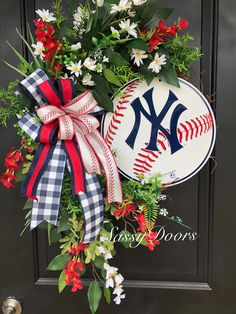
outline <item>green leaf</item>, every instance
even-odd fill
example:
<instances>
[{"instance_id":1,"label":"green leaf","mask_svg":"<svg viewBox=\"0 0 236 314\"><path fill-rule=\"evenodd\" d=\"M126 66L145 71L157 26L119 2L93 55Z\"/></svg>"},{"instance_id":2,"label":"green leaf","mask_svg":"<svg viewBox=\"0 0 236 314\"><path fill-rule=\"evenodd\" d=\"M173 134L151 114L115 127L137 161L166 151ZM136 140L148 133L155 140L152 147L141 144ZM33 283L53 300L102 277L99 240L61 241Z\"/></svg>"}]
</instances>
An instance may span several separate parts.
<instances>
[{"instance_id":1,"label":"green leaf","mask_svg":"<svg viewBox=\"0 0 236 314\"><path fill-rule=\"evenodd\" d=\"M55 257L50 263L47 268L47 270L55 271L62 270L66 267L68 263L71 259L71 255L67 254L63 254Z\"/></svg>"},{"instance_id":2,"label":"green leaf","mask_svg":"<svg viewBox=\"0 0 236 314\"><path fill-rule=\"evenodd\" d=\"M160 79L161 79L171 85L178 87L180 87L179 80L176 71L173 66L169 63L170 64L166 64L161 70L159 74Z\"/></svg>"},{"instance_id":3,"label":"green leaf","mask_svg":"<svg viewBox=\"0 0 236 314\"><path fill-rule=\"evenodd\" d=\"M61 240L61 235L62 234L58 233L57 228L55 228L51 230L50 239L51 239L51 243L54 243L59 242L60 238Z\"/></svg>"},{"instance_id":4,"label":"green leaf","mask_svg":"<svg viewBox=\"0 0 236 314\"><path fill-rule=\"evenodd\" d=\"M47 225L48 240L48 244L51 245L51 236L52 224L48 222Z\"/></svg>"},{"instance_id":5,"label":"green leaf","mask_svg":"<svg viewBox=\"0 0 236 314\"><path fill-rule=\"evenodd\" d=\"M109 305L111 301L111 293L109 288L104 287L103 289L103 293L106 300Z\"/></svg>"},{"instance_id":6,"label":"green leaf","mask_svg":"<svg viewBox=\"0 0 236 314\"><path fill-rule=\"evenodd\" d=\"M95 261L94 259L94 264L96 267L97 268L102 269L104 265L105 259L100 256L96 256Z\"/></svg>"},{"instance_id":7,"label":"green leaf","mask_svg":"<svg viewBox=\"0 0 236 314\"><path fill-rule=\"evenodd\" d=\"M93 91L93 95L96 100L101 107L110 112L113 112L113 103L111 98L108 94L101 92L102 91L96 88Z\"/></svg>"},{"instance_id":8,"label":"green leaf","mask_svg":"<svg viewBox=\"0 0 236 314\"><path fill-rule=\"evenodd\" d=\"M167 20L169 16L170 16L173 11L173 9L169 8L161 8L157 7L152 17L146 24L146 26L148 26L150 28L157 26L158 24L161 19L166 20Z\"/></svg>"},{"instance_id":9,"label":"green leaf","mask_svg":"<svg viewBox=\"0 0 236 314\"><path fill-rule=\"evenodd\" d=\"M34 54L33 49L32 51L31 47L26 40L22 35L16 27L16 31L19 36L27 47L30 52L32 55L34 59L36 66L40 68L41 67L40 63Z\"/></svg>"},{"instance_id":10,"label":"green leaf","mask_svg":"<svg viewBox=\"0 0 236 314\"><path fill-rule=\"evenodd\" d=\"M59 277L58 284L58 290L60 294L64 289L65 289L66 285L65 281L66 275L64 271L62 271Z\"/></svg>"},{"instance_id":11,"label":"green leaf","mask_svg":"<svg viewBox=\"0 0 236 314\"><path fill-rule=\"evenodd\" d=\"M67 231L71 229L71 224L69 222L69 217L68 213L63 213L59 221L57 231L59 233L65 231Z\"/></svg>"},{"instance_id":12,"label":"green leaf","mask_svg":"<svg viewBox=\"0 0 236 314\"><path fill-rule=\"evenodd\" d=\"M148 70L148 66L146 65L144 65L140 67L140 72L143 76L147 83L149 85L156 76L156 74L149 69Z\"/></svg>"},{"instance_id":13,"label":"green leaf","mask_svg":"<svg viewBox=\"0 0 236 314\"><path fill-rule=\"evenodd\" d=\"M149 49L145 41L141 39L135 39L131 41L126 44L126 47L129 48L133 48L145 51L147 52Z\"/></svg>"},{"instance_id":14,"label":"green leaf","mask_svg":"<svg viewBox=\"0 0 236 314\"><path fill-rule=\"evenodd\" d=\"M129 62L123 58L120 54L120 53L114 51L109 49L107 49L104 54L109 58L110 62L111 63L117 66L125 65L129 65Z\"/></svg>"},{"instance_id":15,"label":"green leaf","mask_svg":"<svg viewBox=\"0 0 236 314\"><path fill-rule=\"evenodd\" d=\"M0 58L1 61L6 64L6 65L20 74L25 77L27 77L27 75L21 71L16 67L10 64L6 61Z\"/></svg>"},{"instance_id":16,"label":"green leaf","mask_svg":"<svg viewBox=\"0 0 236 314\"><path fill-rule=\"evenodd\" d=\"M130 232L126 230L122 230L120 233L120 235L123 237L120 237L120 241L123 246L127 249L130 248L130 244L134 242L134 237Z\"/></svg>"},{"instance_id":17,"label":"green leaf","mask_svg":"<svg viewBox=\"0 0 236 314\"><path fill-rule=\"evenodd\" d=\"M115 75L111 70L106 68L103 73L105 78L106 78L107 81L119 87L123 86L122 85L118 78Z\"/></svg>"},{"instance_id":18,"label":"green leaf","mask_svg":"<svg viewBox=\"0 0 236 314\"><path fill-rule=\"evenodd\" d=\"M35 70L33 68L20 53L7 41L6 42L8 45L19 59L22 63L26 69L28 69L31 73Z\"/></svg>"},{"instance_id":19,"label":"green leaf","mask_svg":"<svg viewBox=\"0 0 236 314\"><path fill-rule=\"evenodd\" d=\"M27 209L32 209L33 205L33 201L30 199L28 199L25 204L23 208L24 210Z\"/></svg>"},{"instance_id":20,"label":"green leaf","mask_svg":"<svg viewBox=\"0 0 236 314\"><path fill-rule=\"evenodd\" d=\"M97 281L92 281L90 284L87 295L90 308L92 314L95 314L98 308L101 298L102 294L101 289Z\"/></svg>"},{"instance_id":21,"label":"green leaf","mask_svg":"<svg viewBox=\"0 0 236 314\"><path fill-rule=\"evenodd\" d=\"M96 84L94 89L97 89L99 93L104 92L102 93L111 94L112 96L113 92L109 84L105 79L103 76L97 74L93 74L93 79L95 83Z\"/></svg>"}]
</instances>

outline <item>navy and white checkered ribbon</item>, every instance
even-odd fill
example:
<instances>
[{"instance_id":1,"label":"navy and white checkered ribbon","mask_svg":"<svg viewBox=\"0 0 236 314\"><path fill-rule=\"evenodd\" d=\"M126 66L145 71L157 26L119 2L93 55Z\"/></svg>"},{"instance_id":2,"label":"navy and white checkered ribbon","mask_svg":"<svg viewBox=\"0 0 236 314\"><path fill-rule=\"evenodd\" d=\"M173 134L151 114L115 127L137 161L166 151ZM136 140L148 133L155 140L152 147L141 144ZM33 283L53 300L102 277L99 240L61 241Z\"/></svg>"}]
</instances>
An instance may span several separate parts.
<instances>
[{"instance_id":1,"label":"navy and white checkered ribbon","mask_svg":"<svg viewBox=\"0 0 236 314\"><path fill-rule=\"evenodd\" d=\"M58 140L56 143L50 160L38 183L36 196L38 200L33 200L33 206L31 216L31 230L45 220L50 223L55 224L57 223L58 213L60 205L60 199L63 182L64 173L66 165L70 168L65 150L64 150L62 141ZM93 174L85 173L84 179L85 191L77 193L84 216L84 237L83 242L87 243L95 240L103 223L103 216L104 208L103 195L97 176ZM21 85L26 92L34 99L39 106L44 106L46 103L38 90L38 85L48 80L47 75L40 69L38 69L28 77L21 82ZM28 113L19 120L19 125L33 140L37 140L41 129L42 124L39 121L37 115L32 113ZM100 111L101 108L97 107L93 112Z\"/></svg>"}]
</instances>

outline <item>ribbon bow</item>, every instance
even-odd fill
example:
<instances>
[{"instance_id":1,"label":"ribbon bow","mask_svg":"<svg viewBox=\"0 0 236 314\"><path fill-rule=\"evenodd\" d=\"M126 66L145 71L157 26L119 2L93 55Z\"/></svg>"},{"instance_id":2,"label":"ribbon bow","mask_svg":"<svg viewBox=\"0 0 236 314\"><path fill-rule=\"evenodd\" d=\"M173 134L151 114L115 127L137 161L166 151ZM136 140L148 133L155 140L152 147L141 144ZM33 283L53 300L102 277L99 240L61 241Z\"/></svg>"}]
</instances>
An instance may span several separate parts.
<instances>
[{"instance_id":1,"label":"ribbon bow","mask_svg":"<svg viewBox=\"0 0 236 314\"><path fill-rule=\"evenodd\" d=\"M71 176L73 193L79 197L85 220L85 231L84 242L89 242L95 239L98 234L103 221L103 198L101 189L95 173L101 174L100 163L104 170L107 182L107 202L122 202L122 194L117 167L111 152L103 138L98 130L99 122L92 114L100 109L89 90L73 99L73 85L70 79L61 79L53 85L44 72L40 68L20 83L34 98L40 107L35 110L43 125L35 120L36 115L28 114L20 119L19 124L24 131L35 140L40 142L30 169L22 186L22 193L28 197L34 200L31 219L31 229L44 220L56 224L60 202L60 197L66 163ZM53 207L49 206L51 200Z\"/></svg>"}]
</instances>

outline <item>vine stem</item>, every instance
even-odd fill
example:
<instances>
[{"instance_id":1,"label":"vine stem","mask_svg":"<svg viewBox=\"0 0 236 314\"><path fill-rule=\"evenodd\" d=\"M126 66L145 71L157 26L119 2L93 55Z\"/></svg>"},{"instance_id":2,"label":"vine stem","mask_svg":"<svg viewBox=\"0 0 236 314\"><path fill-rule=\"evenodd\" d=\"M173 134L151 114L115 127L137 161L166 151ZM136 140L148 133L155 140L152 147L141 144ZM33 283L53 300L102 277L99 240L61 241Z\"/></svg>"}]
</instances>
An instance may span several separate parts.
<instances>
[{"instance_id":1,"label":"vine stem","mask_svg":"<svg viewBox=\"0 0 236 314\"><path fill-rule=\"evenodd\" d=\"M167 216L163 216L167 219L173 221L179 224L180 225L181 225L186 228L190 230L192 229L188 226L182 223Z\"/></svg>"},{"instance_id":2,"label":"vine stem","mask_svg":"<svg viewBox=\"0 0 236 314\"><path fill-rule=\"evenodd\" d=\"M101 279L101 278L96 270L96 269L93 262L90 264L92 265L94 277L97 277L105 286L105 283L103 279Z\"/></svg>"}]
</instances>

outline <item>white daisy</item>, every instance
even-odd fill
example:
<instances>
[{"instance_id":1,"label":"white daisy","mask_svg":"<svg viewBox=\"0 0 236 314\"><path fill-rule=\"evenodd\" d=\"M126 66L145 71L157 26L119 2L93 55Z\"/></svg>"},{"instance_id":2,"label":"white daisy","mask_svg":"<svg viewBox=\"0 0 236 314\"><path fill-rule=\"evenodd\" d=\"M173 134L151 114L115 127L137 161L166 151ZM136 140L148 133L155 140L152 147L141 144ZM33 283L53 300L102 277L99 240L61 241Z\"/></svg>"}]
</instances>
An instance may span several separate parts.
<instances>
[{"instance_id":1,"label":"white daisy","mask_svg":"<svg viewBox=\"0 0 236 314\"><path fill-rule=\"evenodd\" d=\"M136 14L137 13L133 10L129 9L127 12L130 17L134 17Z\"/></svg>"},{"instance_id":2,"label":"white daisy","mask_svg":"<svg viewBox=\"0 0 236 314\"><path fill-rule=\"evenodd\" d=\"M92 79L92 75L88 73L83 77L82 82L82 84L85 85L89 86L93 86L95 85L94 81L90 80Z\"/></svg>"},{"instance_id":3,"label":"white daisy","mask_svg":"<svg viewBox=\"0 0 236 314\"><path fill-rule=\"evenodd\" d=\"M111 4L111 10L110 12L111 14L119 12L126 11L132 7L132 2L129 0L120 0L119 4L117 5L115 4Z\"/></svg>"},{"instance_id":4,"label":"white daisy","mask_svg":"<svg viewBox=\"0 0 236 314\"><path fill-rule=\"evenodd\" d=\"M148 56L145 51L138 49L133 48L131 54L131 60L135 59L134 60L134 65L135 63L138 67L143 64L143 59L149 58L148 57Z\"/></svg>"},{"instance_id":5,"label":"white daisy","mask_svg":"<svg viewBox=\"0 0 236 314\"><path fill-rule=\"evenodd\" d=\"M71 50L75 51L81 49L81 44L79 41L78 43L71 45Z\"/></svg>"},{"instance_id":6,"label":"white daisy","mask_svg":"<svg viewBox=\"0 0 236 314\"><path fill-rule=\"evenodd\" d=\"M84 66L88 69L92 71L95 71L96 69L96 61L88 57L84 60Z\"/></svg>"},{"instance_id":7,"label":"white daisy","mask_svg":"<svg viewBox=\"0 0 236 314\"><path fill-rule=\"evenodd\" d=\"M154 59L154 61L150 63L148 69L152 69L152 72L159 73L162 67L162 66L166 64L166 56L164 55L159 56L159 55L160 54L156 53Z\"/></svg>"},{"instance_id":8,"label":"white daisy","mask_svg":"<svg viewBox=\"0 0 236 314\"><path fill-rule=\"evenodd\" d=\"M133 4L136 6L138 6L143 4L148 0L133 0Z\"/></svg>"},{"instance_id":9,"label":"white daisy","mask_svg":"<svg viewBox=\"0 0 236 314\"><path fill-rule=\"evenodd\" d=\"M115 27L110 27L112 35L113 38L120 39L120 35L119 31L114 28Z\"/></svg>"},{"instance_id":10,"label":"white daisy","mask_svg":"<svg viewBox=\"0 0 236 314\"><path fill-rule=\"evenodd\" d=\"M119 25L122 30L127 32L130 35L136 38L137 36L137 31L134 29L138 26L137 25L136 23L132 23L131 25L130 19L128 19L124 21L121 21Z\"/></svg>"},{"instance_id":11,"label":"white daisy","mask_svg":"<svg viewBox=\"0 0 236 314\"><path fill-rule=\"evenodd\" d=\"M39 41L39 42L36 43L38 44L32 44L32 46L34 49L34 55L36 56L40 56L41 59L43 59L44 55L44 53L43 53L45 49L43 43Z\"/></svg>"},{"instance_id":12,"label":"white daisy","mask_svg":"<svg viewBox=\"0 0 236 314\"><path fill-rule=\"evenodd\" d=\"M70 70L71 74L73 74L77 77L82 74L82 70L81 70L83 65L81 64L81 60L77 63L71 63L71 65L66 67L68 68L66 69Z\"/></svg>"},{"instance_id":13,"label":"white daisy","mask_svg":"<svg viewBox=\"0 0 236 314\"><path fill-rule=\"evenodd\" d=\"M55 16L54 18L54 13L50 13L49 10L42 9L44 10L38 10L34 11L41 17L44 22L52 22L56 20Z\"/></svg>"}]
</instances>

